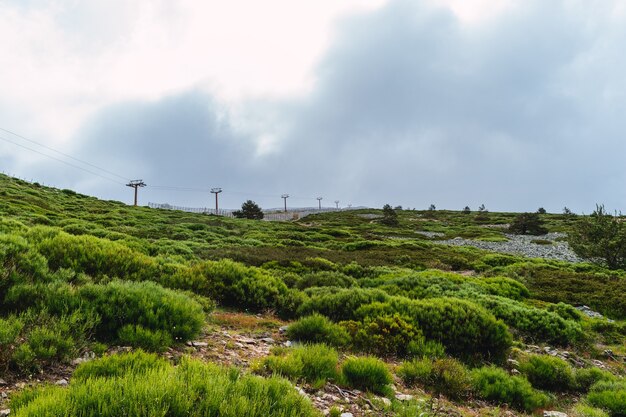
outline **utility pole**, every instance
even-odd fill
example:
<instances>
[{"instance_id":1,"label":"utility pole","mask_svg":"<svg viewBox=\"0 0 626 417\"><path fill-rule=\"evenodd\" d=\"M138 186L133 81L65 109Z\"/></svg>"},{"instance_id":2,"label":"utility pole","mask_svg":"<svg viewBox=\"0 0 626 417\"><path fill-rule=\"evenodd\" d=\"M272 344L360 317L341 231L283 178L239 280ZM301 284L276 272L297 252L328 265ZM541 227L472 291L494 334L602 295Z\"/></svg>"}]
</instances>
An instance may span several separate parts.
<instances>
[{"instance_id":1,"label":"utility pole","mask_svg":"<svg viewBox=\"0 0 626 417\"><path fill-rule=\"evenodd\" d=\"M340 202L339 200L335 200L334 203L336 204L336 208L339 209L339 202Z\"/></svg>"},{"instance_id":2,"label":"utility pole","mask_svg":"<svg viewBox=\"0 0 626 417\"><path fill-rule=\"evenodd\" d=\"M136 207L138 204L138 188L143 187L147 186L146 185L143 181L144 180L138 179L140 180L131 180L126 186L133 188L134 188L134 206Z\"/></svg>"},{"instance_id":3,"label":"utility pole","mask_svg":"<svg viewBox=\"0 0 626 417\"><path fill-rule=\"evenodd\" d=\"M212 188L210 192L214 194L215 194L215 215L218 215L218 194L222 192L222 188L216 187L218 188Z\"/></svg>"},{"instance_id":4,"label":"utility pole","mask_svg":"<svg viewBox=\"0 0 626 417\"><path fill-rule=\"evenodd\" d=\"M284 201L284 211L286 214L287 210L287 202L286 204L287 199L289 196L289 194L282 194L281 197Z\"/></svg>"},{"instance_id":5,"label":"utility pole","mask_svg":"<svg viewBox=\"0 0 626 417\"><path fill-rule=\"evenodd\" d=\"M319 210L321 210L321 200L324 198L322 197L317 197Z\"/></svg>"}]
</instances>

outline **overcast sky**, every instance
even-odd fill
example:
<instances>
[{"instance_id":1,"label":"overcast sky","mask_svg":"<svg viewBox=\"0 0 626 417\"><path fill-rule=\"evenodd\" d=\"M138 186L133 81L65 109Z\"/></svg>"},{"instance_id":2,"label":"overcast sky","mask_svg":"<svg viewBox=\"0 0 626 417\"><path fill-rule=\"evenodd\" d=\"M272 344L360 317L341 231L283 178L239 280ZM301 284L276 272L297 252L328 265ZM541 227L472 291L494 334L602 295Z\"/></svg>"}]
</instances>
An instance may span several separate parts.
<instances>
[{"instance_id":1,"label":"overcast sky","mask_svg":"<svg viewBox=\"0 0 626 417\"><path fill-rule=\"evenodd\" d=\"M197 207L214 204L207 189L222 186L221 206L234 208L250 197L264 207L281 207L281 193L290 193L289 206L314 206L321 195L325 206L354 204L379 207L386 203L423 209L432 203L439 208L461 209L468 204L473 210L481 204L494 211L533 211L541 206L558 213L566 206L577 212L590 212L598 202L610 209L626 210L626 2L615 0L320 0L314 1L254 0L0 0L0 127L50 147L46 149L0 129L0 169L14 175L108 199L132 202L132 190L123 185L130 179L143 179L149 186L140 191L140 203L157 202ZM42 155L43 153L87 169L81 170ZM93 165L85 165L51 150L56 150Z\"/></svg>"}]
</instances>

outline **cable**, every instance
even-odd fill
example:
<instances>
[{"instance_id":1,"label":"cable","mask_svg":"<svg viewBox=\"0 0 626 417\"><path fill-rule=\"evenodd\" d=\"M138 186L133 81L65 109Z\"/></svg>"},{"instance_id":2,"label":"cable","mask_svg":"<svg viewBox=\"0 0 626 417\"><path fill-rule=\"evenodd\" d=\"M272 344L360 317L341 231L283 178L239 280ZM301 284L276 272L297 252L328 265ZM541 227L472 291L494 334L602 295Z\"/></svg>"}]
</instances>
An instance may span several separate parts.
<instances>
[{"instance_id":1,"label":"cable","mask_svg":"<svg viewBox=\"0 0 626 417\"><path fill-rule=\"evenodd\" d=\"M69 166L82 170L91 174L107 180L115 183L121 185L126 185L116 180L110 178L82 167L75 165L63 160L47 154L41 152L26 146L13 141L2 136L0 136L0 140L10 143L19 147L23 148L41 155L57 161Z\"/></svg>"},{"instance_id":2,"label":"cable","mask_svg":"<svg viewBox=\"0 0 626 417\"><path fill-rule=\"evenodd\" d=\"M0 130L6 132L19 138L42 147L49 150L80 163L84 164L97 169L113 176L121 179L127 182L129 179L103 168L96 165L83 160L77 158L40 143L16 133L7 129L0 127ZM33 149L27 148L25 148L31 150ZM10 142L15 144L15 142Z\"/></svg>"}]
</instances>

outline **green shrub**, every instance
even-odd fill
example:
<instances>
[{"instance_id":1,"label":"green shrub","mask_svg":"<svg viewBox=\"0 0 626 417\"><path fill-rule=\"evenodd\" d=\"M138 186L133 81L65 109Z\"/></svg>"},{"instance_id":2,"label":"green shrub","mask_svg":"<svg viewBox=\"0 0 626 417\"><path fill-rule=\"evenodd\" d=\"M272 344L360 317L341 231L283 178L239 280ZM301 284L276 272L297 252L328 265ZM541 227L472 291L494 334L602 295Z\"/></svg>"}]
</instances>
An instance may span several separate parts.
<instances>
[{"instance_id":1,"label":"green shrub","mask_svg":"<svg viewBox=\"0 0 626 417\"><path fill-rule=\"evenodd\" d=\"M608 411L611 417L622 417L626 416L626 381L623 380L619 381L601 381L592 386L587 398L588 403L595 407L602 408Z\"/></svg>"},{"instance_id":2,"label":"green shrub","mask_svg":"<svg viewBox=\"0 0 626 417\"><path fill-rule=\"evenodd\" d=\"M570 390L575 388L575 378L573 370L569 363L562 359L557 357L546 355L531 355L522 360L520 364L520 370L528 379L534 387L556 392L561 392Z\"/></svg>"},{"instance_id":3,"label":"green shrub","mask_svg":"<svg viewBox=\"0 0 626 417\"><path fill-rule=\"evenodd\" d=\"M572 410L573 411L569 414L573 417L609 417L609 414L605 411L601 409L593 407L584 403L579 402Z\"/></svg>"},{"instance_id":4,"label":"green shrub","mask_svg":"<svg viewBox=\"0 0 626 417\"><path fill-rule=\"evenodd\" d=\"M583 314L575 308L569 304L564 303L560 301L559 303L550 305L547 310L554 312L564 319L569 320L577 321L581 321L583 317Z\"/></svg>"},{"instance_id":5,"label":"green shrub","mask_svg":"<svg viewBox=\"0 0 626 417\"><path fill-rule=\"evenodd\" d=\"M121 377L127 374L142 374L152 369L163 369L168 366L168 362L156 355L143 352L141 349L133 352L122 354L107 355L97 360L88 361L79 365L74 372L72 378L78 380L85 380L89 378L106 378Z\"/></svg>"},{"instance_id":6,"label":"green shrub","mask_svg":"<svg viewBox=\"0 0 626 417\"><path fill-rule=\"evenodd\" d=\"M501 360L512 344L512 339L505 325L481 307L468 301L456 299L442 299L410 300L400 297L393 297L389 303L375 303L361 307L356 314L361 317L376 317L398 313L403 317L410 319L412 324L420 329L426 339L436 341L445 346L446 352L452 355L468 358L477 356L491 358L495 360Z\"/></svg>"},{"instance_id":7,"label":"green shrub","mask_svg":"<svg viewBox=\"0 0 626 417\"><path fill-rule=\"evenodd\" d=\"M328 379L337 379L337 374L338 354L334 349L322 344L296 346L290 349L278 349L274 351L274 354L264 358L257 366L257 371L283 376L296 381L302 380L312 384L317 387L322 387Z\"/></svg>"},{"instance_id":8,"label":"green shrub","mask_svg":"<svg viewBox=\"0 0 626 417\"><path fill-rule=\"evenodd\" d=\"M389 315L372 317L366 317L361 321L345 321L340 323L350 334L352 341L352 345L354 349L382 356L406 356L409 344L414 340L419 339L423 340L423 336L420 330L416 328L397 313L393 315Z\"/></svg>"},{"instance_id":9,"label":"green shrub","mask_svg":"<svg viewBox=\"0 0 626 417\"><path fill-rule=\"evenodd\" d=\"M150 330L145 328L140 325L133 325L129 324L124 326L117 331L117 342L123 345L138 347L153 352L163 352L170 346L173 344L172 336L168 332L160 330Z\"/></svg>"},{"instance_id":10,"label":"green shrub","mask_svg":"<svg viewBox=\"0 0 626 417\"><path fill-rule=\"evenodd\" d=\"M159 416L181 417L185 416L256 417L316 417L320 415L305 397L301 396L290 383L279 378L264 379L254 375L244 375L235 369L223 368L186 359L177 367L167 365L147 370L138 374L133 372L107 377L73 379L68 388L52 387L32 392L11 404L12 412L17 417L51 417L63 415L68 417L89 416L111 417L124 416L130 417Z\"/></svg>"},{"instance_id":11,"label":"green shrub","mask_svg":"<svg viewBox=\"0 0 626 417\"><path fill-rule=\"evenodd\" d=\"M583 334L580 324L571 320L566 320L556 313L529 306L516 301L501 297L478 295L473 300L487 309L497 318L502 320L507 324L522 334L523 336L532 341L542 341L555 344L561 346L566 346L581 339Z\"/></svg>"},{"instance_id":12,"label":"green shrub","mask_svg":"<svg viewBox=\"0 0 626 417\"><path fill-rule=\"evenodd\" d=\"M427 340L423 337L418 337L410 341L406 349L406 353L408 357L419 358L428 358L432 359L443 358L445 355L445 350L444 346L440 343L432 340Z\"/></svg>"},{"instance_id":13,"label":"green shrub","mask_svg":"<svg viewBox=\"0 0 626 417\"><path fill-rule=\"evenodd\" d=\"M590 392L587 397L587 401L593 406L607 410L612 417L622 417L626 416L626 381L601 381L592 386Z\"/></svg>"},{"instance_id":14,"label":"green shrub","mask_svg":"<svg viewBox=\"0 0 626 417\"><path fill-rule=\"evenodd\" d=\"M443 394L450 398L455 399L463 398L469 394L471 381L468 371L463 364L456 360L449 358L437 359L433 361L425 358L403 363L398 370L398 374L406 384L410 385L421 384L427 389L433 391L435 395Z\"/></svg>"},{"instance_id":15,"label":"green shrub","mask_svg":"<svg viewBox=\"0 0 626 417\"><path fill-rule=\"evenodd\" d=\"M97 328L97 335L101 341L114 340L120 330L128 325L139 326L144 329L154 332L165 332L175 341L188 341L198 334L204 323L205 316L201 306L183 294L162 287L157 284L148 282L135 283L131 282L114 281L106 285L87 285L79 289L78 293L83 301L101 317L101 321ZM130 337L130 332L124 334Z\"/></svg>"},{"instance_id":16,"label":"green shrub","mask_svg":"<svg viewBox=\"0 0 626 417\"><path fill-rule=\"evenodd\" d=\"M581 392L586 392L596 383L600 381L607 381L611 382L616 380L615 376L609 372L601 369L597 367L587 368L577 369L575 372L575 385L577 390Z\"/></svg>"},{"instance_id":17,"label":"green shrub","mask_svg":"<svg viewBox=\"0 0 626 417\"><path fill-rule=\"evenodd\" d=\"M300 306L297 313L301 316L319 313L329 318L334 321L349 320L355 318L355 312L361 306L369 304L376 301L385 301L390 298L385 292L373 289L363 289L359 288L341 289L326 287L306 290L310 297L305 303Z\"/></svg>"},{"instance_id":18,"label":"green shrub","mask_svg":"<svg viewBox=\"0 0 626 417\"><path fill-rule=\"evenodd\" d=\"M312 287L336 287L347 288L356 286L357 280L340 272L330 271L322 271L304 275L296 284L296 288L303 290Z\"/></svg>"},{"instance_id":19,"label":"green shrub","mask_svg":"<svg viewBox=\"0 0 626 417\"><path fill-rule=\"evenodd\" d=\"M494 277L490 278L484 278L482 281L482 285L486 288L488 293L492 295L495 295L519 301L530 297L530 292L525 285L513 279L504 277Z\"/></svg>"},{"instance_id":20,"label":"green shrub","mask_svg":"<svg viewBox=\"0 0 626 417\"><path fill-rule=\"evenodd\" d=\"M302 318L287 327L287 336L292 340L304 342L323 343L333 346L344 346L350 343L350 336L346 330L341 326L332 322L324 316L318 314L314 314L310 316Z\"/></svg>"},{"instance_id":21,"label":"green shrub","mask_svg":"<svg viewBox=\"0 0 626 417\"><path fill-rule=\"evenodd\" d=\"M511 376L504 370L494 366L475 369L471 373L473 390L480 398L497 403L504 404L508 404L517 409L529 412L548 405L549 399L546 395L533 389L531 385L526 379L519 376Z\"/></svg>"},{"instance_id":22,"label":"green shrub","mask_svg":"<svg viewBox=\"0 0 626 417\"><path fill-rule=\"evenodd\" d=\"M379 394L386 394L392 381L392 377L385 363L378 359L373 357L351 357L344 362L341 369L342 375L345 381L349 386Z\"/></svg>"},{"instance_id":23,"label":"green shrub","mask_svg":"<svg viewBox=\"0 0 626 417\"><path fill-rule=\"evenodd\" d=\"M8 366L9 360L12 355L13 351L17 346L19 342L18 338L24 326L24 322L15 316L10 316L6 319L0 318L0 367L5 368Z\"/></svg>"},{"instance_id":24,"label":"green shrub","mask_svg":"<svg viewBox=\"0 0 626 417\"><path fill-rule=\"evenodd\" d=\"M526 234L533 235L542 235L547 233L547 229L543 225L543 220L538 213L521 213L514 218L509 228L509 232L512 233L526 235Z\"/></svg>"},{"instance_id":25,"label":"green shrub","mask_svg":"<svg viewBox=\"0 0 626 417\"><path fill-rule=\"evenodd\" d=\"M229 260L222 260L218 261L207 261L198 263L189 268L180 268L172 275L164 275L162 279L165 286L189 290L216 300L221 305L238 307L255 311L270 309L275 309L281 306L288 293L288 288L281 280L265 270L245 266Z\"/></svg>"},{"instance_id":26,"label":"green shrub","mask_svg":"<svg viewBox=\"0 0 626 417\"><path fill-rule=\"evenodd\" d=\"M427 357L404 362L397 368L397 374L407 386L414 386L418 384L424 384L429 379L433 369L432 360Z\"/></svg>"}]
</instances>

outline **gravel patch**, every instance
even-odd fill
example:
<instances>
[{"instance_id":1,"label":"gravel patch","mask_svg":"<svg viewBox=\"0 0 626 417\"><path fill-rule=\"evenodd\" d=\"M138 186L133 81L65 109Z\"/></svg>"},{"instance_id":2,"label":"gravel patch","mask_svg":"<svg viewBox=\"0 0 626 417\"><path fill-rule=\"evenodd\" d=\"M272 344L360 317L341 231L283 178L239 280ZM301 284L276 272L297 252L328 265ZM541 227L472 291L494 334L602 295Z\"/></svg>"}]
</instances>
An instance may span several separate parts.
<instances>
[{"instance_id":1,"label":"gravel patch","mask_svg":"<svg viewBox=\"0 0 626 417\"><path fill-rule=\"evenodd\" d=\"M504 242L491 242L467 239L458 237L453 239L440 241L432 241L435 243L445 244L455 246L470 246L491 251L525 256L527 257L551 259L575 263L584 261L577 256L565 241L555 241L555 239L567 236L563 233L549 233L545 235L536 236L505 234L508 241ZM533 243L532 240L543 240L553 242L545 245Z\"/></svg>"}]
</instances>

